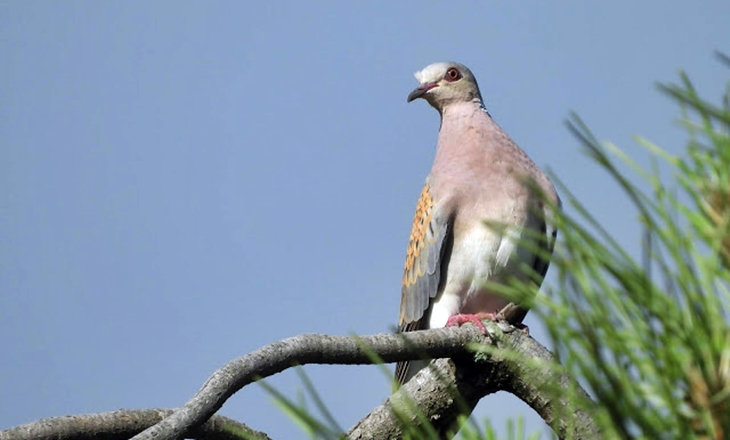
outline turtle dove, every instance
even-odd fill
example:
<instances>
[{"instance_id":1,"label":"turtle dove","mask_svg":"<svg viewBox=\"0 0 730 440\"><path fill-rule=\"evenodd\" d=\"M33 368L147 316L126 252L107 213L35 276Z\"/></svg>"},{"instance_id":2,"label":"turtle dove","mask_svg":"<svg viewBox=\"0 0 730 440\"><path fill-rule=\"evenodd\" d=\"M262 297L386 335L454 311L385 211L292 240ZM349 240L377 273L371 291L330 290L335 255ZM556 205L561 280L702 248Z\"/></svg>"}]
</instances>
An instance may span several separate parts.
<instances>
[{"instance_id":1,"label":"turtle dove","mask_svg":"<svg viewBox=\"0 0 730 440\"><path fill-rule=\"evenodd\" d=\"M557 231L552 220L551 207L560 207L560 200L549 179L494 121L484 106L476 79L466 66L452 62L442 62L429 65L414 75L420 84L407 98L408 103L422 97L440 113L441 123L434 162L418 200L407 251L403 279L398 331L404 332L472 322L483 328L480 318L490 318L509 303L506 299L490 291L483 281L505 282L512 277L527 280L532 276L523 267L531 267L542 281L550 262L519 244L524 240L536 240L538 245L552 253ZM402 385L427 364L423 361L397 363L396 380ZM501 224L502 228L489 227L489 224ZM537 187L547 199L540 197ZM535 232L524 233L528 228Z\"/></svg>"}]
</instances>

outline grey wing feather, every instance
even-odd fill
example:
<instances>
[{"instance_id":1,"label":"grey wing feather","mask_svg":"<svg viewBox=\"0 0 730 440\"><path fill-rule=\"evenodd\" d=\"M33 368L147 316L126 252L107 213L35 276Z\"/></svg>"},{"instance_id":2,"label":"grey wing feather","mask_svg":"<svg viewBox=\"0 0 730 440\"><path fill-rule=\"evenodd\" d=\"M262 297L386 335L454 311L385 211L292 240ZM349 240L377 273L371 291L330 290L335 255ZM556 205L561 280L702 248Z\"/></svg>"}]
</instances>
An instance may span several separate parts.
<instances>
[{"instance_id":1,"label":"grey wing feather","mask_svg":"<svg viewBox=\"0 0 730 440\"><path fill-rule=\"evenodd\" d=\"M442 279L445 263L448 258L447 252L449 248L451 232L450 221L444 221L436 216L429 224L424 239L426 246L414 257L412 265L406 264L401 302L401 314L399 322L399 332L414 331L427 328L427 316L426 312L430 306L431 301L438 293ZM396 366L395 377L398 384L403 385L409 377L411 362L398 362Z\"/></svg>"},{"instance_id":2,"label":"grey wing feather","mask_svg":"<svg viewBox=\"0 0 730 440\"><path fill-rule=\"evenodd\" d=\"M441 266L443 253L446 248L444 244L450 229L448 222L444 222L437 218L434 218L428 228L426 239L427 245L416 258L412 267L406 267L402 289L401 312L399 323L400 327L407 331L416 330L424 327L419 324L424 316L424 312L429 308L431 300L437 295L441 279ZM417 323L415 328L411 324Z\"/></svg>"}]
</instances>

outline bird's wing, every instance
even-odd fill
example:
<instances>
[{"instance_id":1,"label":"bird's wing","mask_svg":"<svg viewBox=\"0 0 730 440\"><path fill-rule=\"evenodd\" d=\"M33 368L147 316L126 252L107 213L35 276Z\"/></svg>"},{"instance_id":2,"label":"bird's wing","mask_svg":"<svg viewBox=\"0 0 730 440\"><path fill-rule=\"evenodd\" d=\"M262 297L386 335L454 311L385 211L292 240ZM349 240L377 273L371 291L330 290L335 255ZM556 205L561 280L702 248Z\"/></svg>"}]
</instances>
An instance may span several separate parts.
<instances>
[{"instance_id":1,"label":"bird's wing","mask_svg":"<svg viewBox=\"0 0 730 440\"><path fill-rule=\"evenodd\" d=\"M408 245L403 278L399 323L399 332L413 331L427 328L427 311L433 298L438 294L440 284L442 268L451 230L449 217L437 212L428 181L422 191L417 206ZM396 380L403 385L408 369L408 362L399 362L396 367Z\"/></svg>"},{"instance_id":2,"label":"bird's wing","mask_svg":"<svg viewBox=\"0 0 730 440\"><path fill-rule=\"evenodd\" d=\"M539 276L535 281L537 290L539 289L549 268L550 261L549 257L552 253L554 248L557 236L557 228L554 221L554 215L551 209L561 209L561 203L559 197L555 194L554 207L545 207L544 203L540 203L542 210L539 226L540 236L539 244L543 252L535 253L532 268L535 273ZM514 316L515 322L522 322L528 312L528 308L520 307L518 314Z\"/></svg>"}]
</instances>

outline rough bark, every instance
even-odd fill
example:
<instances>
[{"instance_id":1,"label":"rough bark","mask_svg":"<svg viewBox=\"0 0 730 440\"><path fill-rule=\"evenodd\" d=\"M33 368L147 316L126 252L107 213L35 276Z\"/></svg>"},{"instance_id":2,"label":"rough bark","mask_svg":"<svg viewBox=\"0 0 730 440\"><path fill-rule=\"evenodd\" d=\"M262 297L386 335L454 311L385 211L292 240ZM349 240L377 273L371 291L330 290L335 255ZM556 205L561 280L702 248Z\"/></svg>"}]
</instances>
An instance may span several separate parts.
<instances>
[{"instance_id":1,"label":"rough bark","mask_svg":"<svg viewBox=\"0 0 730 440\"><path fill-rule=\"evenodd\" d=\"M144 410L120 410L101 413L47 418L23 425L0 431L0 439L7 440L19 440L23 439L46 440L119 440L128 439L147 428L156 424L173 413L175 409L146 409ZM202 440L238 440L242 438L262 440L271 440L266 434L254 430L239 422L223 416L215 415L200 426L191 430L188 436L194 438Z\"/></svg>"}]
</instances>

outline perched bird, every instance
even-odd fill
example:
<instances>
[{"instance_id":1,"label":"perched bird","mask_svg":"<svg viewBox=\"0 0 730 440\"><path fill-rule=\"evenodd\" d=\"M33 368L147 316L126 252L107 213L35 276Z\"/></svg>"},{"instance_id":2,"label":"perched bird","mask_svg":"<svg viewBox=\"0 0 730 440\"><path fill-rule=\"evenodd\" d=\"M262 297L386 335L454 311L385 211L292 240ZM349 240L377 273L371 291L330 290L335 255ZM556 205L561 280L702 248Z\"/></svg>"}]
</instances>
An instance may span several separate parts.
<instances>
[{"instance_id":1,"label":"perched bird","mask_svg":"<svg viewBox=\"0 0 730 440\"><path fill-rule=\"evenodd\" d=\"M531 267L542 281L550 262L543 258L552 251L557 233L549 205L560 208L560 200L549 179L494 121L486 109L475 77L466 66L453 62L440 62L429 65L414 75L421 85L408 95L407 102L423 98L440 113L441 123L434 162L418 201L409 241L402 284L399 331L404 332L472 322L483 328L480 318L490 318L508 304L507 300L486 288L484 281L504 282L513 277L526 280L534 277L523 266ZM425 361L397 363L396 380L402 385L425 366ZM525 240L536 240L538 245L549 251L538 256L526 246L517 246ZM551 203L545 205L536 188L542 191Z\"/></svg>"}]
</instances>

